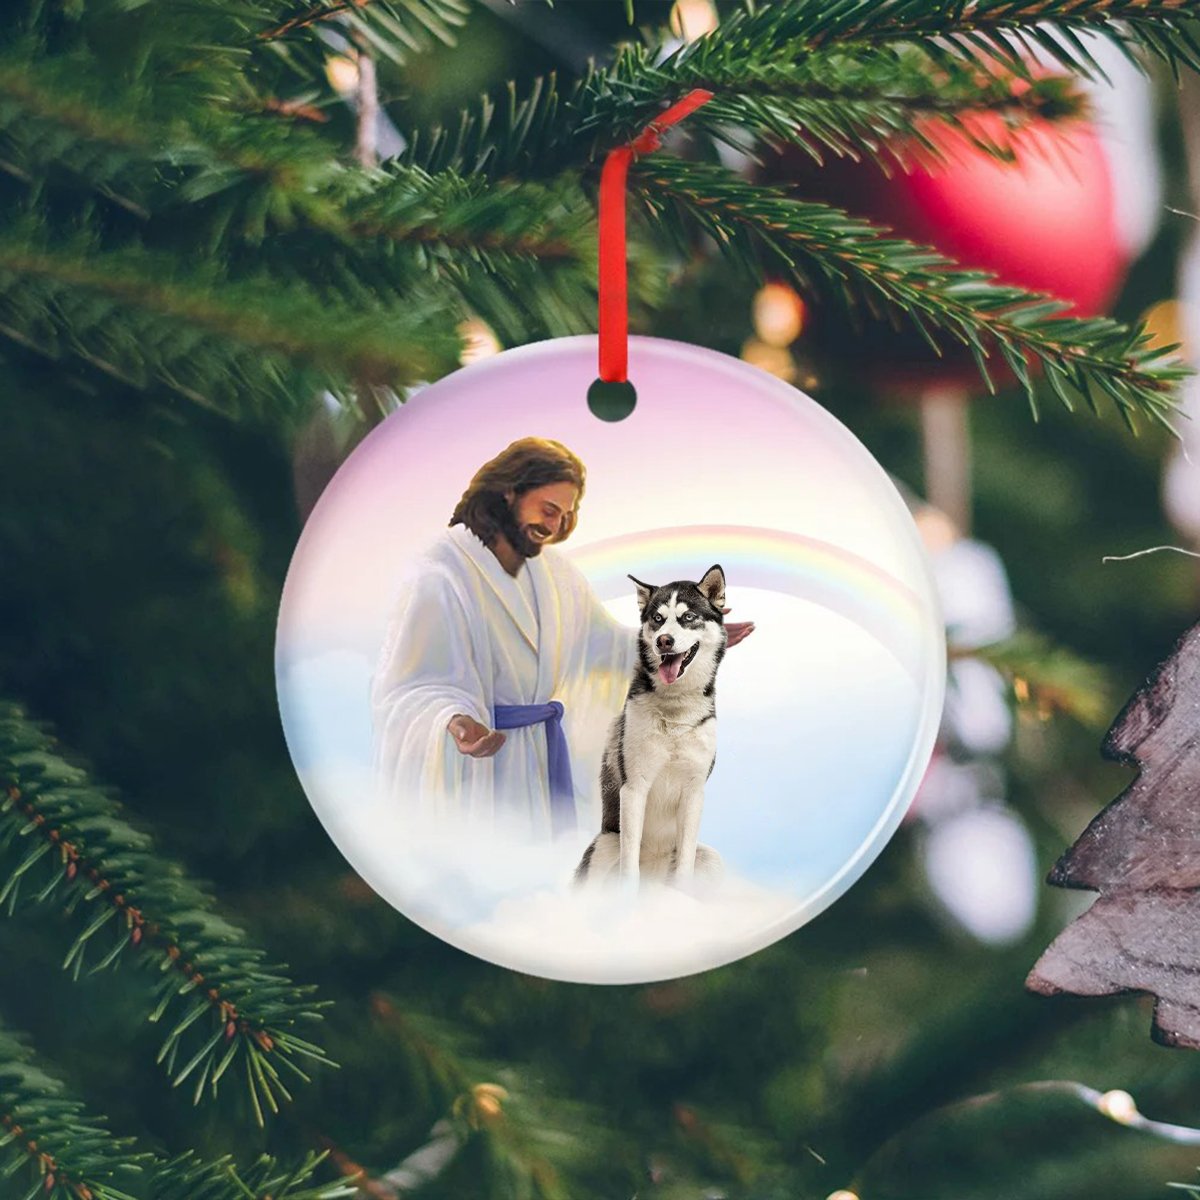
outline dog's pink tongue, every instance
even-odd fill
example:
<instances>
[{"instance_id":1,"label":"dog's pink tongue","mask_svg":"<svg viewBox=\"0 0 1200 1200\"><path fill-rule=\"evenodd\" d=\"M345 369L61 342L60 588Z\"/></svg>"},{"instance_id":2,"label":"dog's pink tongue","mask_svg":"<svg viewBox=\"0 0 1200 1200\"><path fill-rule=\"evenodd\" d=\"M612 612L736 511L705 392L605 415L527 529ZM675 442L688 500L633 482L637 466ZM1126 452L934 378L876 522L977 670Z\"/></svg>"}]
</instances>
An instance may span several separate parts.
<instances>
[{"instance_id":1,"label":"dog's pink tongue","mask_svg":"<svg viewBox=\"0 0 1200 1200\"><path fill-rule=\"evenodd\" d=\"M658 670L659 676L665 684L673 684L679 676L683 655L674 655L660 663Z\"/></svg>"}]
</instances>

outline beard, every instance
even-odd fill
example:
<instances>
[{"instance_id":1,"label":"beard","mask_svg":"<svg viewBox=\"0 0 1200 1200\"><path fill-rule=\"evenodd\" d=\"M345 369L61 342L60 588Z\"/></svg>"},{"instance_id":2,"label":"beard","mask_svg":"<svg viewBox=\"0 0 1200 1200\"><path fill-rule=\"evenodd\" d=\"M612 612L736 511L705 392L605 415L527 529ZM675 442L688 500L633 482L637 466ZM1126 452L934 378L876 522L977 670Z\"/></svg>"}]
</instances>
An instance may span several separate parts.
<instances>
[{"instance_id":1,"label":"beard","mask_svg":"<svg viewBox=\"0 0 1200 1200\"><path fill-rule=\"evenodd\" d=\"M531 558L539 555L544 544L548 543L551 531L544 526L533 524L522 526L517 522L511 506L501 497L495 497L489 507L498 528L517 554L524 558ZM530 537L530 531L546 534L546 542L540 542Z\"/></svg>"}]
</instances>

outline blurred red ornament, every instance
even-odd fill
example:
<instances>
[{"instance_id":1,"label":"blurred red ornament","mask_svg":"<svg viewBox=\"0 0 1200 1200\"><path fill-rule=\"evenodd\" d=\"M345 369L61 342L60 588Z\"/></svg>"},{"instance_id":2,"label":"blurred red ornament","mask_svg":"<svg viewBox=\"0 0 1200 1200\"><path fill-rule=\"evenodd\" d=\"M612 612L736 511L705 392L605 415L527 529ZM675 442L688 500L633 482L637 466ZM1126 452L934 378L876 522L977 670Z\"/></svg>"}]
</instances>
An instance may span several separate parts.
<instances>
[{"instance_id":1,"label":"blurred red ornament","mask_svg":"<svg viewBox=\"0 0 1200 1200\"><path fill-rule=\"evenodd\" d=\"M1012 130L998 113L967 114L960 129L935 120L918 122L917 130L933 151L914 140L898 148L905 160L887 175L876 163L833 158L815 171L797 148L784 151L780 166L799 194L831 203L889 229L896 236L934 247L963 267L993 272L998 281L1063 299L1077 316L1105 313L1120 288L1129 257L1117 221L1114 182L1108 157L1093 125L1081 118L1055 123L1036 116ZM900 319L901 334L880 322L868 329L866 345L856 332L832 333L826 322L814 321L814 334L838 356L838 339L845 335L850 352L844 358L893 395L920 396L932 388L981 392L985 387L970 355L946 338L941 359ZM1012 160L998 159L975 144L973 136L1011 149ZM1011 379L998 356L991 355L988 364L996 381Z\"/></svg>"},{"instance_id":2,"label":"blurred red ornament","mask_svg":"<svg viewBox=\"0 0 1200 1200\"><path fill-rule=\"evenodd\" d=\"M1117 293L1126 264L1116 221L1114 187L1107 158L1095 130L1082 119L1057 126L1039 118L1017 132L1007 133L1002 117L989 113L971 116L966 123L971 133L1010 147L1015 161L1001 161L975 146L966 132L941 124L924 126L921 133L942 152L938 162L926 151L916 151L913 163L877 192L885 207L878 215L901 236L932 245L964 266L992 270L1001 281L1068 300L1080 316L1105 312Z\"/></svg>"},{"instance_id":3,"label":"blurred red ornament","mask_svg":"<svg viewBox=\"0 0 1200 1200\"><path fill-rule=\"evenodd\" d=\"M798 146L782 150L778 170L799 196L822 200L888 229L891 235L933 247L962 267L989 272L1000 282L1063 300L1071 315L1090 316L1106 312L1120 288L1130 255L1129 241L1120 226L1115 185L1109 157L1094 125L1079 117L1053 122L1033 114L1013 128L1002 114L989 111L964 114L958 127L934 119L917 122L913 137L895 147L899 160L887 174L877 163L834 158L816 170ZM945 511L963 533L970 529L970 450L964 403L987 390L972 354L950 335L938 334L939 356L902 314L893 322L875 319L860 309L860 324L823 305L815 309L810 326L816 346L885 396L920 401L925 455L925 496ZM995 385L1010 386L1014 376L994 350L986 361ZM989 153L978 141L1004 148L1008 158ZM1029 85L1013 80L1014 94Z\"/></svg>"}]
</instances>

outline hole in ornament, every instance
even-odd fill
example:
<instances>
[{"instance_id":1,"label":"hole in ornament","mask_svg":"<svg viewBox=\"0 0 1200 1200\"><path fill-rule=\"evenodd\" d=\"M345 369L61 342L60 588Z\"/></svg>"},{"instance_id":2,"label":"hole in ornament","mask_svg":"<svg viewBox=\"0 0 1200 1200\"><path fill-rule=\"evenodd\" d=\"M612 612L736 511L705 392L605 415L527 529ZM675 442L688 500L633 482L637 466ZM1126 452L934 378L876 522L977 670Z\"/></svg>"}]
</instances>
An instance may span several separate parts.
<instances>
[{"instance_id":1,"label":"hole in ornament","mask_svg":"<svg viewBox=\"0 0 1200 1200\"><path fill-rule=\"evenodd\" d=\"M637 397L635 387L629 381L607 381L597 378L589 388L587 398L590 411L601 420L612 422L623 420L629 416L635 408Z\"/></svg>"}]
</instances>

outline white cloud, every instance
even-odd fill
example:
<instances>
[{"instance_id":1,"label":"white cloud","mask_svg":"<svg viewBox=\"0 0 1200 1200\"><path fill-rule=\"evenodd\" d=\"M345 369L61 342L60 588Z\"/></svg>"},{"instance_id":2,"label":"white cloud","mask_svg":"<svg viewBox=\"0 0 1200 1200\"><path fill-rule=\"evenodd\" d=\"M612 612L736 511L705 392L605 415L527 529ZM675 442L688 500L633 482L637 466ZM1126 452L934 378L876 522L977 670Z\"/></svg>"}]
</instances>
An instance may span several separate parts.
<instances>
[{"instance_id":1,"label":"white cloud","mask_svg":"<svg viewBox=\"0 0 1200 1200\"><path fill-rule=\"evenodd\" d=\"M644 884L640 892L630 896L608 887L575 888L571 876L591 835L582 833L545 845L530 844L503 831L428 829L403 818L393 808L376 804L351 820L325 821L331 836L370 885L414 921L457 947L506 967L551 978L600 983L648 982L692 973L733 961L800 926L808 914L796 893L765 889L730 875L701 899L661 884Z\"/></svg>"},{"instance_id":2,"label":"white cloud","mask_svg":"<svg viewBox=\"0 0 1200 1200\"><path fill-rule=\"evenodd\" d=\"M794 895L768 891L737 878L727 877L715 890L700 899L663 884L647 884L634 896L606 887L590 889L545 889L499 903L490 918L461 930L461 945L518 970L586 982L617 983L645 982L689 974L732 961L773 941L800 924L801 906Z\"/></svg>"}]
</instances>

